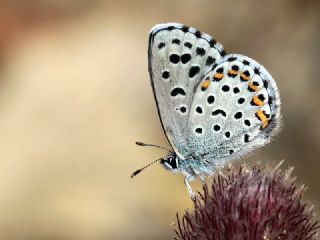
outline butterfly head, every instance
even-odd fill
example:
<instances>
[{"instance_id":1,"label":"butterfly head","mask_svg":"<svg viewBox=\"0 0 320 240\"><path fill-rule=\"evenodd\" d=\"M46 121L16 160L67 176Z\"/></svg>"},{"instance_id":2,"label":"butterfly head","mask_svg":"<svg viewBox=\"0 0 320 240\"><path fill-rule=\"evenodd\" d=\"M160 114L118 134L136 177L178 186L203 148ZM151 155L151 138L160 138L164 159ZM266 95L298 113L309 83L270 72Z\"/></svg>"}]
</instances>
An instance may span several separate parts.
<instances>
[{"instance_id":1,"label":"butterfly head","mask_svg":"<svg viewBox=\"0 0 320 240\"><path fill-rule=\"evenodd\" d=\"M160 161L160 163L164 168L173 172L177 172L179 171L178 167L179 168L180 159L175 152L164 147L158 146L160 145L141 143L143 142L137 142L135 143L139 146L150 147L154 147L158 148L163 149L169 152L165 157L157 159L143 167L137 170L133 173L131 174L131 178L135 177L138 174L145 169L149 167L155 163Z\"/></svg>"},{"instance_id":2,"label":"butterfly head","mask_svg":"<svg viewBox=\"0 0 320 240\"><path fill-rule=\"evenodd\" d=\"M180 160L176 153L172 153L170 152L166 157L162 158L161 157L160 163L164 168L168 170L173 171L177 170L179 168Z\"/></svg>"}]
</instances>

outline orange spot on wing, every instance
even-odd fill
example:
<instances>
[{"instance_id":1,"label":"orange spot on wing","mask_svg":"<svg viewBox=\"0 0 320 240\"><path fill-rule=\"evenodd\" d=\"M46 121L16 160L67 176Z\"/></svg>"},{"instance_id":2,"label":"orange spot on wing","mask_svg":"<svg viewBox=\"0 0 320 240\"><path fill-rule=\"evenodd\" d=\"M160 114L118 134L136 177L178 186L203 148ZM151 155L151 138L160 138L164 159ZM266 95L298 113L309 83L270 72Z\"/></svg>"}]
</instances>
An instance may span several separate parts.
<instances>
[{"instance_id":1,"label":"orange spot on wing","mask_svg":"<svg viewBox=\"0 0 320 240\"><path fill-rule=\"evenodd\" d=\"M267 127L269 121L267 117L262 110L257 110L256 113L256 115L258 118L262 123L261 129L262 128L263 130L266 126Z\"/></svg>"},{"instance_id":2,"label":"orange spot on wing","mask_svg":"<svg viewBox=\"0 0 320 240\"><path fill-rule=\"evenodd\" d=\"M208 88L210 84L209 80L206 80L202 82L201 87L203 89L207 89Z\"/></svg>"},{"instance_id":3,"label":"orange spot on wing","mask_svg":"<svg viewBox=\"0 0 320 240\"><path fill-rule=\"evenodd\" d=\"M238 71L232 70L232 69L228 71L228 74L233 75L237 75L238 73Z\"/></svg>"},{"instance_id":4,"label":"orange spot on wing","mask_svg":"<svg viewBox=\"0 0 320 240\"><path fill-rule=\"evenodd\" d=\"M265 103L264 102L260 100L257 96L254 96L252 99L252 103L256 105L257 106L261 106Z\"/></svg>"},{"instance_id":5,"label":"orange spot on wing","mask_svg":"<svg viewBox=\"0 0 320 240\"><path fill-rule=\"evenodd\" d=\"M224 75L222 74L224 73L215 73L213 77L216 79L222 79Z\"/></svg>"},{"instance_id":6,"label":"orange spot on wing","mask_svg":"<svg viewBox=\"0 0 320 240\"><path fill-rule=\"evenodd\" d=\"M245 73L240 73L240 77L244 80L246 81L250 80L250 77L244 74Z\"/></svg>"},{"instance_id":7,"label":"orange spot on wing","mask_svg":"<svg viewBox=\"0 0 320 240\"><path fill-rule=\"evenodd\" d=\"M248 86L251 90L256 91L258 90L258 86L253 85L251 82L248 84Z\"/></svg>"}]
</instances>

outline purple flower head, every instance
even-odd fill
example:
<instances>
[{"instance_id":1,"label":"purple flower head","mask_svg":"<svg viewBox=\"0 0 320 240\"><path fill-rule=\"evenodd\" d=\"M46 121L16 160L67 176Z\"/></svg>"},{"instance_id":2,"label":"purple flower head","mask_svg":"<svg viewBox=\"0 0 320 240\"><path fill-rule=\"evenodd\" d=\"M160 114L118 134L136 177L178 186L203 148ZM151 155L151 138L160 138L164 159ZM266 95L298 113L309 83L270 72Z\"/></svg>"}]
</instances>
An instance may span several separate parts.
<instances>
[{"instance_id":1,"label":"purple flower head","mask_svg":"<svg viewBox=\"0 0 320 240\"><path fill-rule=\"evenodd\" d=\"M261 240L265 239L274 240L308 240L314 239L320 222L313 220L313 211L311 205L302 201L302 195L304 191L303 186L297 186L290 175L290 171L285 173L278 169L265 168L261 169L258 165L250 168L230 169L225 177L220 175L215 177L211 186L203 185L203 193L199 193L194 202L194 212L187 212L180 218L177 214L176 239L185 240L203 239L214 240Z\"/></svg>"}]
</instances>

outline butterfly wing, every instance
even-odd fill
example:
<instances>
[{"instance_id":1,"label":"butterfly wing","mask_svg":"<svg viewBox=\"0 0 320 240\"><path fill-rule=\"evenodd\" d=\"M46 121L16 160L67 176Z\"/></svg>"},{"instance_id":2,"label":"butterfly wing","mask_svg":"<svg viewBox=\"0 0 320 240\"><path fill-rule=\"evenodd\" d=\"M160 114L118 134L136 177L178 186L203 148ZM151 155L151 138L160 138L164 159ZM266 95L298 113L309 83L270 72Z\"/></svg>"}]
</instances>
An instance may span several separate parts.
<instances>
[{"instance_id":1,"label":"butterfly wing","mask_svg":"<svg viewBox=\"0 0 320 240\"><path fill-rule=\"evenodd\" d=\"M204 77L197 87L193 100L191 108L187 127L188 131L187 136L187 147L189 151L187 158L193 159L208 160L215 165L221 165L225 163L225 160L242 154L252 149L265 144L270 141L270 137L274 135L279 128L280 122L280 100L277 85L266 69L254 60L239 54L226 55L217 66Z\"/></svg>"},{"instance_id":2,"label":"butterfly wing","mask_svg":"<svg viewBox=\"0 0 320 240\"><path fill-rule=\"evenodd\" d=\"M222 57L225 53L222 46L211 37L195 29L176 23L170 23L166 24L159 24L152 28L149 37L148 59L149 63L149 72L154 95L163 129L171 145L177 154L182 158L189 152L186 142L187 126L192 102L195 89L203 77Z\"/></svg>"}]
</instances>

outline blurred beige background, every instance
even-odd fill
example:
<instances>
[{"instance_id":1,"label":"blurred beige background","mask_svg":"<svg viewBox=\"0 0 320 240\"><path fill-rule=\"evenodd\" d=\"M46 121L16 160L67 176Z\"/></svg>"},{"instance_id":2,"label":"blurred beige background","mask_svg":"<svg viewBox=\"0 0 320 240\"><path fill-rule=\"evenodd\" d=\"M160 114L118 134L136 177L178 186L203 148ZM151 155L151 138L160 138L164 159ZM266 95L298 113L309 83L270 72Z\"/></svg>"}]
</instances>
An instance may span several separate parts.
<instances>
[{"instance_id":1,"label":"blurred beige background","mask_svg":"<svg viewBox=\"0 0 320 240\"><path fill-rule=\"evenodd\" d=\"M0 239L60 240L109 239L170 239L173 235L171 224L175 219L176 211L182 212L191 205L182 177L174 175L155 165L133 180L129 178L131 172L162 155L162 150L137 148L133 143L138 140L168 146L160 124L148 77L147 64L147 39L149 29L157 23L175 21L196 27L212 35L225 46L227 52L242 53L259 61L269 70L278 83L283 105L284 129L274 142L251 155L248 159L276 162L285 159L285 166L294 166L297 182L307 184L306 200L315 204L318 213L320 208L320 129L320 81L319 76L320 6L319 1L288 0L236 1L200 0L154 1L50 0L0 1Z\"/></svg>"}]
</instances>

